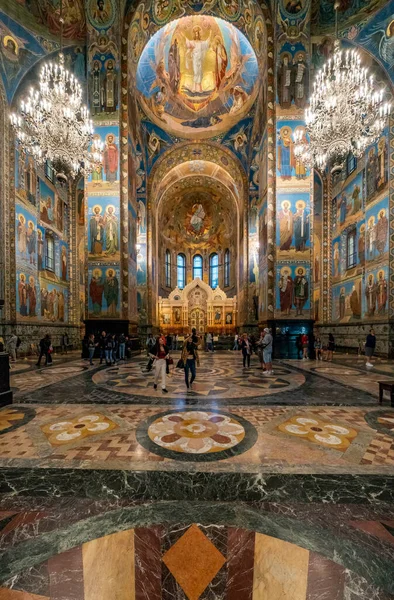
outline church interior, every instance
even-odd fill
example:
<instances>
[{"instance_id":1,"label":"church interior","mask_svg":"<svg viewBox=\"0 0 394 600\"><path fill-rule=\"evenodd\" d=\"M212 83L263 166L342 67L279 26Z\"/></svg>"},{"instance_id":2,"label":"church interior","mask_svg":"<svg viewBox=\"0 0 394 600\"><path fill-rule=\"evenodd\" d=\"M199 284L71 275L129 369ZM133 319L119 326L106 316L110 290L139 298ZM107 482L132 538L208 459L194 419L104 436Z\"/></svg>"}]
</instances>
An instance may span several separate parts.
<instances>
[{"instance_id":1,"label":"church interior","mask_svg":"<svg viewBox=\"0 0 394 600\"><path fill-rule=\"evenodd\" d=\"M394 0L0 0L0 600L394 600Z\"/></svg>"}]
</instances>

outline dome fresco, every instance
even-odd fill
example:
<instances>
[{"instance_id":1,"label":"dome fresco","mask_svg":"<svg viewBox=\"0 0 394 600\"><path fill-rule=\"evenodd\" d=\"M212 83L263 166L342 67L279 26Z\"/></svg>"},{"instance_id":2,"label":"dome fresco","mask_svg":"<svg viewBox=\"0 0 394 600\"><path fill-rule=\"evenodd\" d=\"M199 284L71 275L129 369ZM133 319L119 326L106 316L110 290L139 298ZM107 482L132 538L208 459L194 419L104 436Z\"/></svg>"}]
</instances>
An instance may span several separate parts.
<instances>
[{"instance_id":1,"label":"dome fresco","mask_svg":"<svg viewBox=\"0 0 394 600\"><path fill-rule=\"evenodd\" d=\"M209 137L228 129L239 121L250 109L257 95L258 66L256 56L246 37L232 25L218 18L207 16L194 16L180 19L172 22L158 31L149 41L142 52L137 69L137 91L142 108L153 121L167 131L185 137Z\"/></svg>"}]
</instances>

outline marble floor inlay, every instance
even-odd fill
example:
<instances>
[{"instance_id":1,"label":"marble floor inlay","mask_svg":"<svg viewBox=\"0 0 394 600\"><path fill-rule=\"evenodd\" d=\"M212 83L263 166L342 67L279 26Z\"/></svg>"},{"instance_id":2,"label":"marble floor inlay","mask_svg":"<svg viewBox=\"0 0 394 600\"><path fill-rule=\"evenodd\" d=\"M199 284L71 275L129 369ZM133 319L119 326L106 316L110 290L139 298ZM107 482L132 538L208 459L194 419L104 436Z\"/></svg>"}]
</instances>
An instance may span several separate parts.
<instances>
[{"instance_id":1,"label":"marble floor inlay","mask_svg":"<svg viewBox=\"0 0 394 600\"><path fill-rule=\"evenodd\" d=\"M187 394L182 371L174 370L168 379L168 395L153 389L153 372L146 373L146 357L140 356L110 368L97 363L91 368L77 356L56 359L52 368L18 370L18 363L11 373L15 404L0 410L0 600L394 600L394 410L387 402L381 407L377 399L378 380L394 374L390 361L377 360L371 373L357 357L337 357L330 365L313 361L274 361L274 376L268 377L262 374L257 357L253 354L250 369L242 369L242 358L238 352L218 352L213 355L203 353L194 388Z\"/></svg>"},{"instance_id":2,"label":"marble floor inlay","mask_svg":"<svg viewBox=\"0 0 394 600\"><path fill-rule=\"evenodd\" d=\"M206 398L210 400L222 398L252 397L258 395L270 395L278 391L291 391L302 385L305 381L304 376L279 365L275 368L273 376L268 377L263 374L258 363L254 362L253 366L249 369L243 369L239 358L225 353L214 357L203 355L201 359L201 366L197 368L197 377L193 385L193 389L190 395L195 398ZM139 359L128 364L122 365L99 371L93 375L93 382L122 393L146 397L162 396L161 390L153 390L154 376L154 371L146 372L147 360ZM167 378L168 398L178 398L185 395L184 371L174 368Z\"/></svg>"},{"instance_id":3,"label":"marble floor inlay","mask_svg":"<svg viewBox=\"0 0 394 600\"><path fill-rule=\"evenodd\" d=\"M221 412L208 412L197 409L191 409L184 411L171 411L151 417L146 421L139 424L136 434L138 442L147 449L152 452L168 458L174 458L180 460L219 460L234 455L238 455L252 447L257 439L257 432L253 425L240 416Z\"/></svg>"}]
</instances>

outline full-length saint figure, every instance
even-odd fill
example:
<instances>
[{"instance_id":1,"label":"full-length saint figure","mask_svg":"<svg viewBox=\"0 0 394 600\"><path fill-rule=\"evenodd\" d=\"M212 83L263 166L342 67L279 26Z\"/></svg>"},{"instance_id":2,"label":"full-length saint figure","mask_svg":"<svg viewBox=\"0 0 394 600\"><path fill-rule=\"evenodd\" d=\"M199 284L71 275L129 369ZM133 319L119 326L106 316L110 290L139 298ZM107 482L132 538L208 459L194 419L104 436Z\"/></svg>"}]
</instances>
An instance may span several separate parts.
<instances>
[{"instance_id":1,"label":"full-length saint figure","mask_svg":"<svg viewBox=\"0 0 394 600\"><path fill-rule=\"evenodd\" d=\"M104 283L104 297L106 301L107 305L107 314L110 318L116 316L119 296L119 284L118 279L114 270L113 269L109 269L106 274L107 275L106 279Z\"/></svg>"},{"instance_id":2,"label":"full-length saint figure","mask_svg":"<svg viewBox=\"0 0 394 600\"><path fill-rule=\"evenodd\" d=\"M90 252L95 255L101 255L103 251L104 235L104 221L101 215L101 207L97 205L93 207L93 215L90 220Z\"/></svg>"},{"instance_id":3,"label":"full-length saint figure","mask_svg":"<svg viewBox=\"0 0 394 600\"><path fill-rule=\"evenodd\" d=\"M168 59L168 68L170 87L173 93L177 93L179 88L180 80L180 60L179 45L176 37L170 48Z\"/></svg>"},{"instance_id":4,"label":"full-length saint figure","mask_svg":"<svg viewBox=\"0 0 394 600\"><path fill-rule=\"evenodd\" d=\"M211 43L212 32L210 32L208 39L204 41L201 38L201 27L197 26L193 28L194 40L189 40L185 37L187 51L186 52L186 68L189 69L191 65L193 76L192 92L202 92L202 84L204 60Z\"/></svg>"},{"instance_id":5,"label":"full-length saint figure","mask_svg":"<svg viewBox=\"0 0 394 600\"><path fill-rule=\"evenodd\" d=\"M114 182L117 180L118 166L119 152L117 144L115 142L115 136L112 134L108 134L106 138L106 143L104 153L104 170L107 182Z\"/></svg>"},{"instance_id":6,"label":"full-length saint figure","mask_svg":"<svg viewBox=\"0 0 394 600\"><path fill-rule=\"evenodd\" d=\"M291 271L289 267L284 267L281 271L281 276L279 282L280 308L282 313L289 315L292 306L293 294L293 281L291 277Z\"/></svg>"},{"instance_id":7,"label":"full-length saint figure","mask_svg":"<svg viewBox=\"0 0 394 600\"><path fill-rule=\"evenodd\" d=\"M287 251L290 249L292 243L293 231L293 215L290 209L290 202L286 200L282 202L282 207L278 214L279 226L279 238L280 250Z\"/></svg>"},{"instance_id":8,"label":"full-length saint figure","mask_svg":"<svg viewBox=\"0 0 394 600\"><path fill-rule=\"evenodd\" d=\"M109 205L106 210L104 219L105 225L106 252L107 255L112 255L116 254L119 249L118 226L118 219L115 214L114 207L111 205Z\"/></svg>"},{"instance_id":9,"label":"full-length saint figure","mask_svg":"<svg viewBox=\"0 0 394 600\"><path fill-rule=\"evenodd\" d=\"M297 269L297 274L294 280L294 302L296 309L296 316L303 315L302 311L309 297L308 282L305 276L305 272L302 267Z\"/></svg>"}]
</instances>

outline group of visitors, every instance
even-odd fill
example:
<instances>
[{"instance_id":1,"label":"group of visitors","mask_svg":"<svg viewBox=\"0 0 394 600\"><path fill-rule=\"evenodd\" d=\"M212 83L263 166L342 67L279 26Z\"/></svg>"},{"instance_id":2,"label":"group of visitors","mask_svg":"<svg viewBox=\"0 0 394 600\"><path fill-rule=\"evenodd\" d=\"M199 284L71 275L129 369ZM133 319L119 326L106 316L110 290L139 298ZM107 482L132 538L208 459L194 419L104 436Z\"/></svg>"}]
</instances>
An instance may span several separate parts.
<instances>
[{"instance_id":1,"label":"group of visitors","mask_svg":"<svg viewBox=\"0 0 394 600\"><path fill-rule=\"evenodd\" d=\"M158 337L164 337L165 339L166 345L169 351L177 351L179 344L179 335L177 334L172 335L170 334L166 335L162 334ZM147 354L149 355L151 350L156 343L157 339L151 332L146 341Z\"/></svg>"},{"instance_id":2,"label":"group of visitors","mask_svg":"<svg viewBox=\"0 0 394 600\"><path fill-rule=\"evenodd\" d=\"M109 333L102 331L100 335L96 336L93 333L83 339L82 346L82 357L89 360L90 365L94 365L93 360L97 348L101 365L105 359L106 365L113 365L120 361L124 361L131 356L132 339L122 333L119 335Z\"/></svg>"},{"instance_id":3,"label":"group of visitors","mask_svg":"<svg viewBox=\"0 0 394 600\"><path fill-rule=\"evenodd\" d=\"M319 360L332 362L335 349L335 339L332 333L329 333L327 343L323 344L319 334L311 340L315 354L315 360ZM358 356L365 355L365 365L368 369L373 367L371 359L375 351L376 345L376 336L373 328L371 328L364 341L359 341ZM299 359L301 354L303 360L309 360L309 354L310 340L306 332L298 336L296 340L297 353Z\"/></svg>"},{"instance_id":4,"label":"group of visitors","mask_svg":"<svg viewBox=\"0 0 394 600\"><path fill-rule=\"evenodd\" d=\"M257 353L260 363L264 375L273 375L272 362L273 338L270 329L265 328L261 333L257 343L254 337L244 333L240 338L237 333L236 336L233 349L237 349L241 350L243 361L243 369L250 368L250 362L253 352Z\"/></svg>"},{"instance_id":5,"label":"group of visitors","mask_svg":"<svg viewBox=\"0 0 394 600\"><path fill-rule=\"evenodd\" d=\"M172 357L170 356L171 348L167 337L162 333L155 339L152 335L148 337L147 344L148 354L150 358L148 365L148 371L151 367L151 360L155 370L153 387L156 391L160 380L162 393L168 393L166 381L169 374L169 368L173 361ZM193 328L191 334L184 338L180 361L178 361L177 367L184 369L186 387L188 392L192 390L193 383L196 377L196 366L199 366L199 359L198 348L201 343L201 338L198 336L195 328Z\"/></svg>"}]
</instances>

